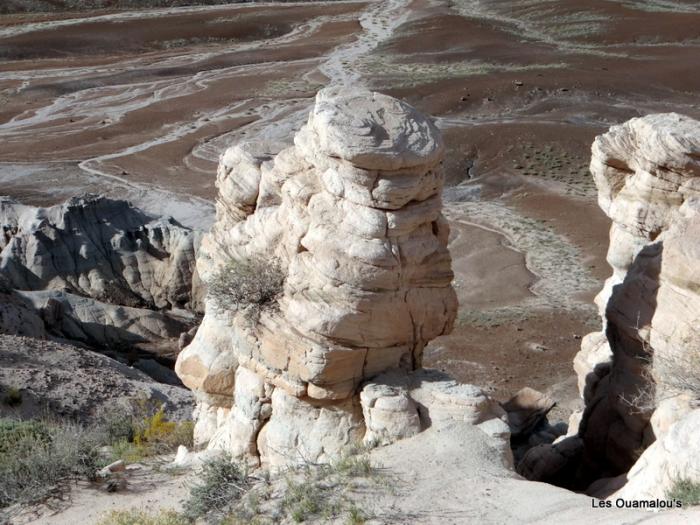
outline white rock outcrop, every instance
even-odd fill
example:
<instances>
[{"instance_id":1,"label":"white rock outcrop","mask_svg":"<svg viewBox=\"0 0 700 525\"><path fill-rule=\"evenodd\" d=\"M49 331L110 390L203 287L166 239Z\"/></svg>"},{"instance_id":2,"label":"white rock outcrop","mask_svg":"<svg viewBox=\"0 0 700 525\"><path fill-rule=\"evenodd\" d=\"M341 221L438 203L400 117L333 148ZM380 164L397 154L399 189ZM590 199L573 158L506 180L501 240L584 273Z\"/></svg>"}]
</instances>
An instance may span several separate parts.
<instances>
[{"instance_id":1,"label":"white rock outcrop","mask_svg":"<svg viewBox=\"0 0 700 525\"><path fill-rule=\"evenodd\" d=\"M175 371L198 396L196 442L271 464L302 460L325 461L349 444L363 439L389 442L422 429L416 409L423 402L414 393L422 388L370 383L360 391L364 382L390 369L401 370L404 376L421 367L423 349L428 341L451 330L457 309L450 255L447 249L448 226L441 213L443 142L433 123L404 102L370 91L330 88L320 91L306 125L294 136L294 145L271 157L262 145L243 144L232 147L222 156L218 176L217 222L202 242L197 267L205 282L231 261L276 259L285 278L277 309L264 310L254 322L240 312L221 312L209 298L203 323L191 344L180 354ZM479 411L493 408L480 390L427 390L422 396L475 422L488 418Z\"/></svg>"},{"instance_id":2,"label":"white rock outcrop","mask_svg":"<svg viewBox=\"0 0 700 525\"><path fill-rule=\"evenodd\" d=\"M643 498L653 494L661 498L674 471L700 483L700 471L689 468L693 461L684 454L697 454L696 448L684 444L690 438L681 434L696 424L685 420L700 397L700 218L700 122L677 114L656 114L631 120L596 138L592 150L591 170L599 191L599 204L612 221L608 257L613 273L596 299L602 318L602 330L584 338L574 364L585 406L576 438L582 445L578 475L581 480L618 477L628 472L629 482L619 493L629 498ZM671 451L682 455L671 460Z\"/></svg>"},{"instance_id":3,"label":"white rock outcrop","mask_svg":"<svg viewBox=\"0 0 700 525\"><path fill-rule=\"evenodd\" d=\"M176 354L178 337L196 322L190 311L198 308L200 288L195 266L195 255L201 234L180 225L170 218L154 218L124 202L93 195L71 198L64 204L46 208L27 206L7 198L0 198L0 218L3 234L0 238L0 274L3 280L0 292L6 299L0 309L0 332L41 337L49 334L95 346L113 346L141 344L167 347L167 351Z\"/></svg>"},{"instance_id":4,"label":"white rock outcrop","mask_svg":"<svg viewBox=\"0 0 700 525\"><path fill-rule=\"evenodd\" d=\"M94 195L71 198L62 205L45 208L26 206L7 198L0 198L0 221L3 231L0 241L0 271L12 287L21 290L60 290L110 303L133 307L166 308L190 308L196 300L194 296L195 251L199 234L169 218L154 218L133 207L129 203Z\"/></svg>"}]
</instances>

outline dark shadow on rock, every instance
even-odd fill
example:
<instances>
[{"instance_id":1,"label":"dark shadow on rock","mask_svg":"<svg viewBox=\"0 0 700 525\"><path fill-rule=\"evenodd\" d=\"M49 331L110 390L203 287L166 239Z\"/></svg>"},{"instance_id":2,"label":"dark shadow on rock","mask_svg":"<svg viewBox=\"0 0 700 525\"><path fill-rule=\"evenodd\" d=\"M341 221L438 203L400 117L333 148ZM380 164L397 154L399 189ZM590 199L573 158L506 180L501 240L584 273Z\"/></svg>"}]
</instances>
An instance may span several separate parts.
<instances>
[{"instance_id":1,"label":"dark shadow on rock","mask_svg":"<svg viewBox=\"0 0 700 525\"><path fill-rule=\"evenodd\" d=\"M546 482L576 491L584 491L594 482L603 478L615 479L617 486L645 448L655 440L648 426L652 412L650 408L634 406L640 392L653 392L654 386L647 369L653 357L653 349L639 337L639 329L650 325L655 313L663 251L663 242L646 245L635 258L622 283L614 286L606 308L607 329L606 336L613 354L610 362L599 363L586 378L584 395L586 403L578 434L551 445L542 445L529 450L517 466L517 471L528 479Z\"/></svg>"}]
</instances>

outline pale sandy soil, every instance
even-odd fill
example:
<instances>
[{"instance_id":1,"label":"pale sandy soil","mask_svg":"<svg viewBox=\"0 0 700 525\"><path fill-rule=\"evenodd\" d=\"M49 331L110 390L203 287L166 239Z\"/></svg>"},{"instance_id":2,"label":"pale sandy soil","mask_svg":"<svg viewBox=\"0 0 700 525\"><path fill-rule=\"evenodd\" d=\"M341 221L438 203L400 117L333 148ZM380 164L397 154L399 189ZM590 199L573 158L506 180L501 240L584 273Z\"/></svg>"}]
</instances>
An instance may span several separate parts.
<instances>
[{"instance_id":1,"label":"pale sandy soil","mask_svg":"<svg viewBox=\"0 0 700 525\"><path fill-rule=\"evenodd\" d=\"M193 481L190 474L154 470L152 465L137 466L136 470L131 470L126 476L128 485L126 489L118 492L108 492L102 488L86 482L75 483L63 501L52 502L50 506L43 506L27 511L20 512L11 518L13 525L59 525L96 524L114 510L138 509L155 512L161 509L180 509L182 501L188 496L188 487Z\"/></svg>"},{"instance_id":2,"label":"pale sandy soil","mask_svg":"<svg viewBox=\"0 0 700 525\"><path fill-rule=\"evenodd\" d=\"M561 523L586 525L593 524L637 524L646 523L675 525L697 523L700 518L700 509L694 508L664 512L656 512L634 509L609 509L593 508L591 498L546 484L526 481L514 474L500 457L504 450L495 447L496 443L472 425L455 423L438 428L434 427L414 437L372 451L371 460L379 475L348 495L355 506L363 511L368 525L401 524L540 524ZM181 509L182 502L187 496L187 486L194 481L190 474L181 472L177 475L144 468L128 474L128 490L117 493L108 493L85 484L74 486L69 500L51 510L44 507L33 513L24 513L16 518L15 524L58 525L95 524L112 510L138 509L152 511L163 509ZM310 523L347 523L342 520L323 520Z\"/></svg>"}]
</instances>

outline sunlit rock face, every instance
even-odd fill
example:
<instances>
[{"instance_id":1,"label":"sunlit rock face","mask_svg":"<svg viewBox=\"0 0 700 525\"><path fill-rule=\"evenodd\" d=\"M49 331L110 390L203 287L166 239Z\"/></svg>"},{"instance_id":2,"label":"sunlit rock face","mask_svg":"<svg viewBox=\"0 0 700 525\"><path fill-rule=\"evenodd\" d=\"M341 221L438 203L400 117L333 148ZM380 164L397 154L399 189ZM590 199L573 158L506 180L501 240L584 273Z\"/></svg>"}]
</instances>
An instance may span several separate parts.
<instances>
[{"instance_id":1,"label":"sunlit rock face","mask_svg":"<svg viewBox=\"0 0 700 525\"><path fill-rule=\"evenodd\" d=\"M397 390L400 400L379 401L398 414L380 415L375 402L393 394L378 386L361 398L359 392L365 381L391 368L407 373L421 367L423 349L428 341L451 330L457 309L450 255L447 248L448 226L441 213L443 142L433 123L404 102L370 91L328 88L319 92L306 125L294 136L294 145L271 157L263 144L234 145L222 156L217 181L219 192L216 224L203 240L197 266L205 282L230 260L277 260L285 277L278 309L264 310L254 322L235 311L223 312L208 300L204 322L190 345L180 355L176 369L185 384L196 391L199 400L196 441L273 465L302 460L325 461L349 444L361 441L367 432L366 416L374 414L376 437L384 442L416 432L420 426L417 408L404 389ZM394 418L402 428L386 428ZM484 394L475 390L474 399Z\"/></svg>"},{"instance_id":2,"label":"sunlit rock face","mask_svg":"<svg viewBox=\"0 0 700 525\"><path fill-rule=\"evenodd\" d=\"M200 282L195 271L195 254L202 234L181 225L169 217L154 217L134 207L126 201L109 199L97 194L71 198L63 204L44 208L23 205L8 197L0 197L0 272L7 297L0 308L0 332L38 336L49 334L99 347L119 347L123 345L149 345L153 349L171 354L176 353L179 336L191 328L195 321L190 311L200 308Z\"/></svg>"},{"instance_id":3,"label":"sunlit rock face","mask_svg":"<svg viewBox=\"0 0 700 525\"><path fill-rule=\"evenodd\" d=\"M586 336L574 363L586 408L578 431L583 444L582 475L615 476L627 472L643 452L630 474L636 480L623 494L632 497L663 493L659 487L643 486L642 480L668 480L669 476L651 472L641 473L643 469L670 468L671 460L651 457L665 448L653 442L671 443L676 450L682 440L673 429L676 422L683 420L700 394L700 212L700 122L677 114L657 114L631 120L598 137L593 144L591 170L599 190L599 204L612 221L608 257L613 273L596 299L603 322L602 331ZM688 453L697 456L697 447L688 447ZM679 457L678 465L692 464Z\"/></svg>"},{"instance_id":4,"label":"sunlit rock face","mask_svg":"<svg viewBox=\"0 0 700 525\"><path fill-rule=\"evenodd\" d=\"M134 207L126 201L115 200L96 195L85 195L70 199L63 204L46 208L26 206L7 198L0 198L0 219L4 233L0 239L0 269L11 287L24 291L59 290L109 303L132 307L146 307L154 309L194 308L197 300L193 275L199 234L167 217L155 218Z\"/></svg>"}]
</instances>

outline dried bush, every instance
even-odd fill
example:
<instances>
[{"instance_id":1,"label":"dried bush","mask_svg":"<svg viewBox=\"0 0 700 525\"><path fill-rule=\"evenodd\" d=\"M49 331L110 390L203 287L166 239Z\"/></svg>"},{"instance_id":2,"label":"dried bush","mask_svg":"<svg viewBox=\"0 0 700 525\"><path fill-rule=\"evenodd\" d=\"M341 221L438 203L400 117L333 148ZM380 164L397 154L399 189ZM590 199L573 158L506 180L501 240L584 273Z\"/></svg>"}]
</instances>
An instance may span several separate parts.
<instances>
[{"instance_id":1,"label":"dried bush","mask_svg":"<svg viewBox=\"0 0 700 525\"><path fill-rule=\"evenodd\" d=\"M227 455L221 455L204 463L200 474L200 482L190 488L190 495L184 506L184 516L193 521L208 515L210 521L222 517L228 509L235 505L246 493L251 488L252 482L245 467L233 462L231 457Z\"/></svg>"},{"instance_id":2,"label":"dried bush","mask_svg":"<svg viewBox=\"0 0 700 525\"><path fill-rule=\"evenodd\" d=\"M278 305L277 301L283 290L285 276L277 260L250 259L243 261L237 261L232 259L215 273L208 283L208 294L219 311L241 311L248 318L257 321L262 310L274 310Z\"/></svg>"},{"instance_id":3,"label":"dried bush","mask_svg":"<svg viewBox=\"0 0 700 525\"><path fill-rule=\"evenodd\" d=\"M654 376L658 378L659 384L663 389L664 393L670 396L682 394L689 394L696 402L700 402L700 349L692 347L686 347L683 352L670 354L656 354L653 360Z\"/></svg>"},{"instance_id":4,"label":"dried bush","mask_svg":"<svg viewBox=\"0 0 700 525\"><path fill-rule=\"evenodd\" d=\"M623 402L640 412L652 412L662 400L685 394L690 396L696 405L700 404L700 350L692 346L693 342L687 341L683 351L672 353L660 353L651 351L648 344L644 344L644 350L654 356L640 358L645 364L642 375L645 384L632 395L622 397Z\"/></svg>"}]
</instances>

